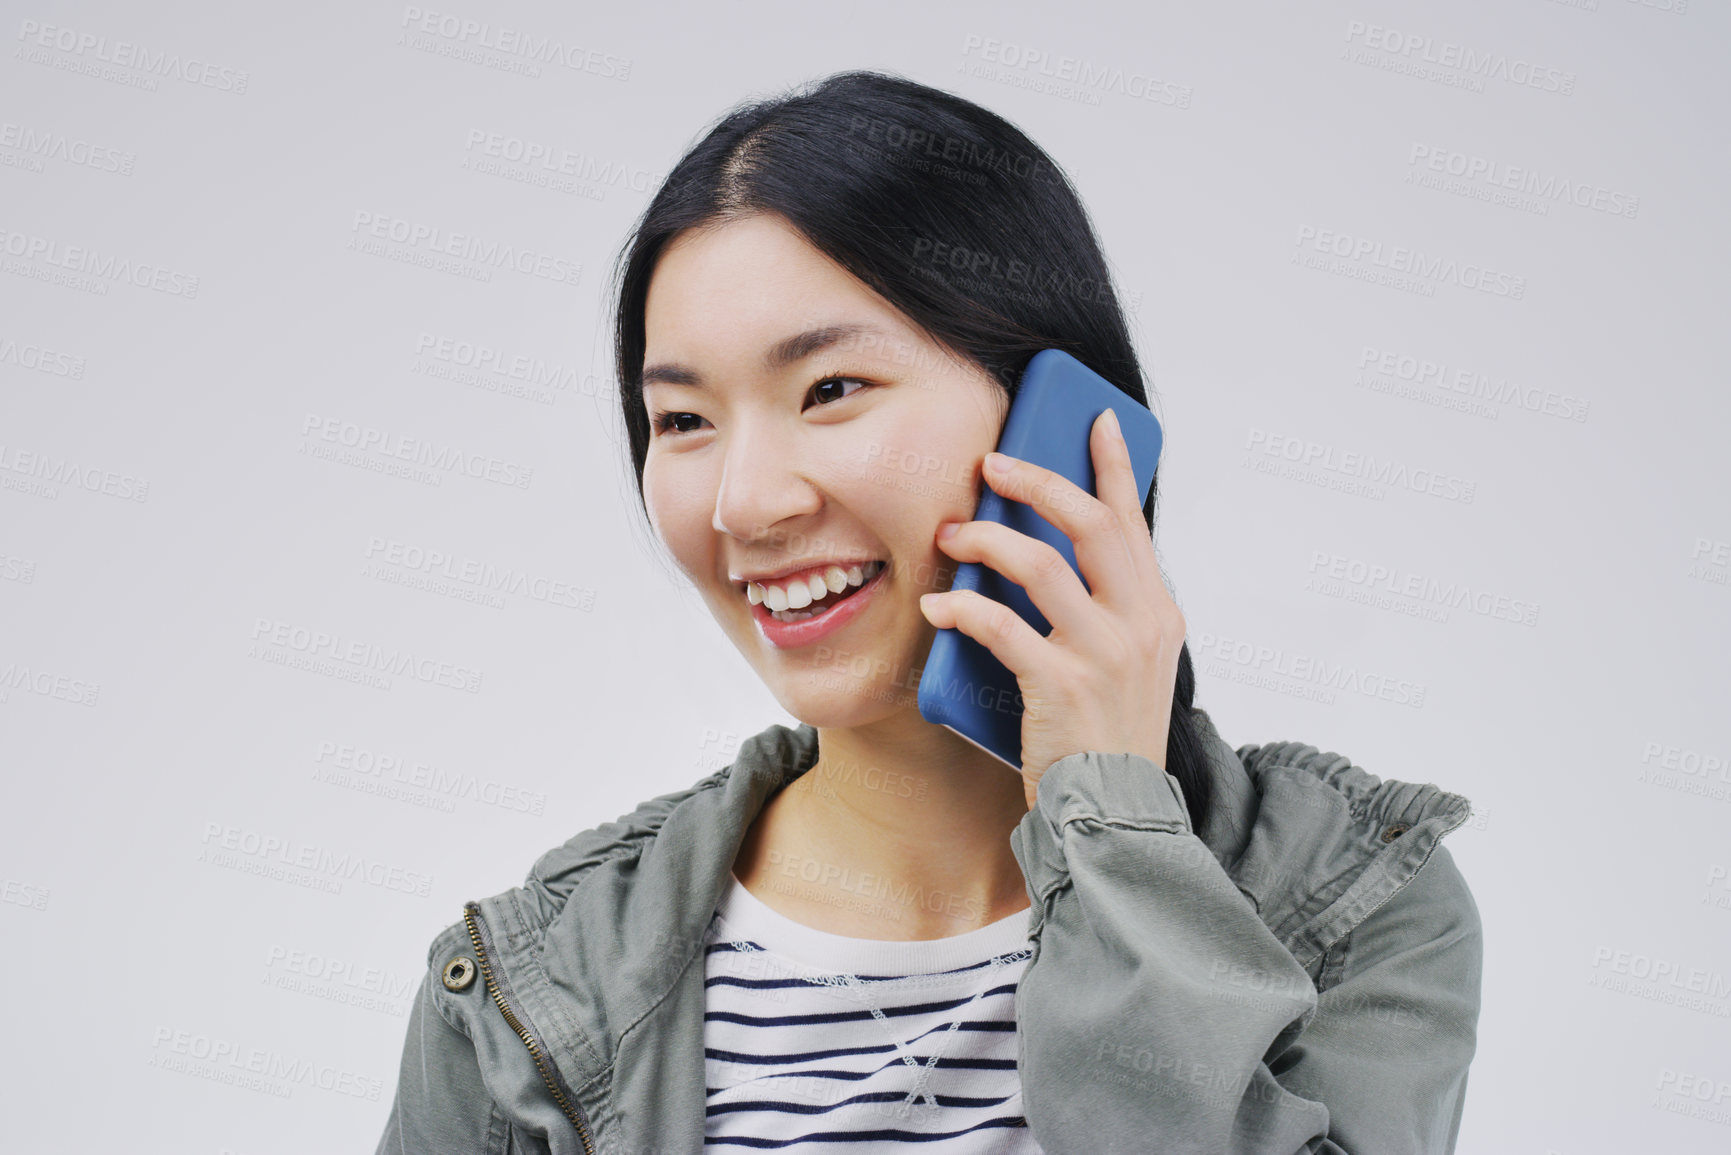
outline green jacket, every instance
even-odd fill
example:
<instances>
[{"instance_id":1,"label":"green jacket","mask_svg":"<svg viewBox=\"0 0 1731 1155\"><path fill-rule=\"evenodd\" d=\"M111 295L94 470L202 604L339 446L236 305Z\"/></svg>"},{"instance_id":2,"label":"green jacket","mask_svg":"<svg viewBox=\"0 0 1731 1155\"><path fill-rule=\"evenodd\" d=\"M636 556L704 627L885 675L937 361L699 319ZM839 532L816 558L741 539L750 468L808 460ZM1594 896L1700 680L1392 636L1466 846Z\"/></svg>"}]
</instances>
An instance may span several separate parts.
<instances>
[{"instance_id":1,"label":"green jacket","mask_svg":"<svg viewBox=\"0 0 1731 1155\"><path fill-rule=\"evenodd\" d=\"M1058 760L1040 779L1036 805L1010 835L1031 899L1031 958L1015 995L1024 1118L1049 1153L1349 1153L1367 1155L1453 1151L1476 1039L1482 960L1481 922L1468 886L1439 839L1469 818L1469 801L1433 786L1378 779L1341 756L1294 742L1231 749L1199 710L1216 795L1203 836L1192 831L1177 780L1140 755L1084 752ZM435 938L410 1020L393 1110L378 1148L381 1155L681 1155L702 1150L705 1107L703 937L747 829L770 797L815 762L817 731L774 725L746 742L731 766L576 837L540 857L524 885L464 907L463 918Z\"/></svg>"}]
</instances>

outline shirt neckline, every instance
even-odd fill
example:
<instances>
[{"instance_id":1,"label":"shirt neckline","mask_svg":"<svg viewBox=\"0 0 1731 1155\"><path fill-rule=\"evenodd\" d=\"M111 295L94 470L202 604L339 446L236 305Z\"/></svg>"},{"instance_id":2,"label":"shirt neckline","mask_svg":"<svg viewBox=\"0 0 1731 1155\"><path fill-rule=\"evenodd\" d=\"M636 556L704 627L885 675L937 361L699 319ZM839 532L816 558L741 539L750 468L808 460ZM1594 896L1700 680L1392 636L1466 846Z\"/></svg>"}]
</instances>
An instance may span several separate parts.
<instances>
[{"instance_id":1,"label":"shirt neckline","mask_svg":"<svg viewBox=\"0 0 1731 1155\"><path fill-rule=\"evenodd\" d=\"M963 934L928 940L896 941L838 935L805 925L778 912L751 893L730 870L729 880L715 911L723 925L715 932L725 940L746 940L777 954L825 973L903 975L936 973L973 965L1027 948L1031 907Z\"/></svg>"}]
</instances>

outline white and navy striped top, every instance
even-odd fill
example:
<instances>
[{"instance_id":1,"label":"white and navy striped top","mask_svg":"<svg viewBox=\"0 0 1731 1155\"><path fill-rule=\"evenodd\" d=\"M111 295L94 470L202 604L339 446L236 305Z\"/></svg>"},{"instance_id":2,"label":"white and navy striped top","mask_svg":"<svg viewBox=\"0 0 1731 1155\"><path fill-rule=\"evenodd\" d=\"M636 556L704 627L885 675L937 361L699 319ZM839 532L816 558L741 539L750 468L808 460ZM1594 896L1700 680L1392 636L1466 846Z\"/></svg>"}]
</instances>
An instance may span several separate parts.
<instances>
[{"instance_id":1,"label":"white and navy striped top","mask_svg":"<svg viewBox=\"0 0 1731 1155\"><path fill-rule=\"evenodd\" d=\"M754 897L732 874L705 939L706 1003L704 1034L707 1081L706 1149L788 1149L796 1152L905 1150L944 1155L1037 1155L1040 1151L1022 1117L1014 1005L1017 982L1028 960L1028 909L962 935L923 941L889 941L833 935L795 922Z\"/></svg>"}]
</instances>

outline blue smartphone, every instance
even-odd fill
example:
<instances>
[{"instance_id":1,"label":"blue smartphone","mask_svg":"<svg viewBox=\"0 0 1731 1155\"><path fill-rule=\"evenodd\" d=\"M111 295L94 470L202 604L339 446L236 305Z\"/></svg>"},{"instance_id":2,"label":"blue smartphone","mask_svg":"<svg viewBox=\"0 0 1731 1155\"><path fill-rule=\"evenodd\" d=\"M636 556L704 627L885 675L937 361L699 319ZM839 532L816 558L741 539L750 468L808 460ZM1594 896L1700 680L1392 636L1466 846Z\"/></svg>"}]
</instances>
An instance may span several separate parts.
<instances>
[{"instance_id":1,"label":"blue smartphone","mask_svg":"<svg viewBox=\"0 0 1731 1155\"><path fill-rule=\"evenodd\" d=\"M1162 428L1152 412L1069 354L1052 348L1036 353L1024 371L996 448L1007 455L1051 469L1093 496L1097 491L1089 444L1092 424L1108 407L1115 411L1131 456L1141 504L1146 503L1162 447ZM938 630L920 678L917 699L922 717L945 726L1020 772L1022 701L1017 677L985 647L955 628ZM1003 498L983 480L975 520L992 520L1053 545L1081 577L1070 537L1026 503ZM959 563L951 590L971 589L1012 609L1044 637L1052 628L1021 586L984 564Z\"/></svg>"}]
</instances>

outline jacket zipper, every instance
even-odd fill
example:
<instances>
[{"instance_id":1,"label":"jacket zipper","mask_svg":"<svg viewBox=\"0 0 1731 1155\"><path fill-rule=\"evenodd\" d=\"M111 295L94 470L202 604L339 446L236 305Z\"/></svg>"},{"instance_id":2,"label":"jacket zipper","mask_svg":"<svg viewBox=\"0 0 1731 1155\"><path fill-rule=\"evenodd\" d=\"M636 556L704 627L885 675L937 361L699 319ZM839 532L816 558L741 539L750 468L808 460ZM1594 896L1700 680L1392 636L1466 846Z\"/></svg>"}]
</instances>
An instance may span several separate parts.
<instances>
[{"instance_id":1,"label":"jacket zipper","mask_svg":"<svg viewBox=\"0 0 1731 1155\"><path fill-rule=\"evenodd\" d=\"M555 1077L549 1061L534 1035L518 1018L509 1004L496 980L478 922L478 909L475 903L466 903L463 910L464 918L488 992L508 1024L525 1044L545 1084L564 1113L576 1128L586 1155L594 1155L594 1149L581 1108L564 1093Z\"/></svg>"}]
</instances>

